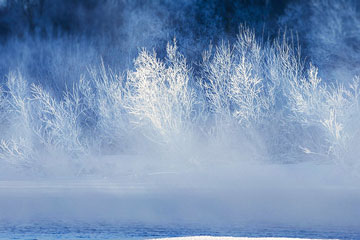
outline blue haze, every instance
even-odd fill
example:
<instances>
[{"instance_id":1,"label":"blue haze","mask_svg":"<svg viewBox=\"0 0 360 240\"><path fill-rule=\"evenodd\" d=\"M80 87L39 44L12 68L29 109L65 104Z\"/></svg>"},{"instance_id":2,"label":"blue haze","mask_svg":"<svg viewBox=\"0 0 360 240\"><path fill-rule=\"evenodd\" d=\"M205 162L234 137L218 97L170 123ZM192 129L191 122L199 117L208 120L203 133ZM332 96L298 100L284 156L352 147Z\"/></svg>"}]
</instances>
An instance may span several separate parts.
<instances>
[{"instance_id":1,"label":"blue haze","mask_svg":"<svg viewBox=\"0 0 360 240\"><path fill-rule=\"evenodd\" d=\"M360 158L358 147L360 140L360 90L359 86L360 42L360 6L356 0L280 0L183 0L179 1L163 0L2 0L0 6L0 239L10 236L40 238L55 237L112 239L114 234L127 238L214 234L213 235L307 237L353 239L359 238L360 201ZM42 224L51 218L55 224Z\"/></svg>"}]
</instances>

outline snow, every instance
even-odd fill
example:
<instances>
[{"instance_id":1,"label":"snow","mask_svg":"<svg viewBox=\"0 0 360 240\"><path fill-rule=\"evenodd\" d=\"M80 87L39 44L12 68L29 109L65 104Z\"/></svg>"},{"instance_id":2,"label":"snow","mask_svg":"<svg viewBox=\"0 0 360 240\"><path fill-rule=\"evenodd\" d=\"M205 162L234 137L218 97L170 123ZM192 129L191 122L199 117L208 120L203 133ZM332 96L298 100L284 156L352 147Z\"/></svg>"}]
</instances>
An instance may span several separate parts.
<instances>
[{"instance_id":1,"label":"snow","mask_svg":"<svg viewBox=\"0 0 360 240\"><path fill-rule=\"evenodd\" d=\"M190 237L183 237L165 238L161 238L161 240L310 240L312 239L296 238L275 238L271 237L261 238L257 238L239 237L222 237L204 236L192 236ZM148 239L151 240L155 240L153 239ZM321 239L316 239L319 240Z\"/></svg>"}]
</instances>

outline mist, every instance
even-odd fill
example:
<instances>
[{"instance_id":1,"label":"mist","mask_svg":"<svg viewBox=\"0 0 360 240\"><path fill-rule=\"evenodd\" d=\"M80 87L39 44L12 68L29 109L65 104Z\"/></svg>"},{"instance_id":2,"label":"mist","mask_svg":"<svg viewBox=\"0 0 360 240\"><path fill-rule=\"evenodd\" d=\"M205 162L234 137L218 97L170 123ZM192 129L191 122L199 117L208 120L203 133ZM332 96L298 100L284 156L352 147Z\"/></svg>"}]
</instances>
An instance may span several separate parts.
<instances>
[{"instance_id":1,"label":"mist","mask_svg":"<svg viewBox=\"0 0 360 240\"><path fill-rule=\"evenodd\" d=\"M65 0L2 0L0 7L0 221L25 223L46 221L124 224L137 223L153 225L230 226L289 227L294 226L298 229L358 228L360 216L360 164L358 151L360 110L359 69L360 16L358 2L349 0L289 1L220 1L216 0L148 1L105 0L99 1Z\"/></svg>"}]
</instances>

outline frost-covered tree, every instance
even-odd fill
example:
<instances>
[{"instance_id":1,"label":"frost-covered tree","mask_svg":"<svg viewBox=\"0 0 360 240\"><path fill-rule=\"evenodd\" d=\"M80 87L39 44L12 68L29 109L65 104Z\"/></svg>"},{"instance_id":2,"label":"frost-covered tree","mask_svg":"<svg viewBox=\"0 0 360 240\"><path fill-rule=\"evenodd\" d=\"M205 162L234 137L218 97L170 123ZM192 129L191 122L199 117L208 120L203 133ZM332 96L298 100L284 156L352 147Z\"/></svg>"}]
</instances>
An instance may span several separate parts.
<instances>
[{"instance_id":1,"label":"frost-covered tree","mask_svg":"<svg viewBox=\"0 0 360 240\"><path fill-rule=\"evenodd\" d=\"M1 130L2 135L0 138L0 159L19 165L28 165L28 162L33 153L33 139L31 127L31 110L28 85L26 81L20 73L11 72L7 77L6 88L1 98L1 114L2 126Z\"/></svg>"},{"instance_id":2,"label":"frost-covered tree","mask_svg":"<svg viewBox=\"0 0 360 240\"><path fill-rule=\"evenodd\" d=\"M311 146L303 148L306 153L325 156L338 162L347 163L347 153L350 149L349 148L352 144L351 142L358 138L358 133L360 129L355 122L359 121L359 93L358 80L354 79L353 83L347 88L342 84L328 86L322 82L318 75L318 69L311 65L308 70L307 77L293 83L289 98L293 120L299 122L306 130L311 129L314 140L316 137L319 141L318 135L322 138L322 142L313 142L313 144L320 145L315 151L311 148L316 146ZM321 131L316 131L317 128Z\"/></svg>"},{"instance_id":3,"label":"frost-covered tree","mask_svg":"<svg viewBox=\"0 0 360 240\"><path fill-rule=\"evenodd\" d=\"M263 76L263 65L264 57L262 47L257 41L253 32L245 28L241 28L236 42L234 46L224 43L216 47L213 54L211 48L203 54L203 73L202 84L205 89L205 93L209 103L211 111L215 114L216 124L222 124L234 120L244 127L255 126L262 121L267 114L273 98L273 93L270 86L267 85Z\"/></svg>"},{"instance_id":4,"label":"frost-covered tree","mask_svg":"<svg viewBox=\"0 0 360 240\"><path fill-rule=\"evenodd\" d=\"M102 61L102 63L99 70L94 68L90 69L90 80L85 80L80 86L82 85L86 86L83 91L86 95L85 99L89 100L88 106L91 106L92 112L96 120L95 127L96 131L92 133L97 135L96 141L101 152L122 152L130 147L128 142L131 129L126 108L127 101L126 96L126 90L124 87L124 81L122 76L114 73L111 69L107 69ZM91 87L90 81L91 81L93 87Z\"/></svg>"},{"instance_id":5,"label":"frost-covered tree","mask_svg":"<svg viewBox=\"0 0 360 240\"><path fill-rule=\"evenodd\" d=\"M35 115L38 120L34 125L34 128L42 144L49 148L55 147L55 148L71 154L82 154L86 153L86 144L81 141L81 135L80 117L85 109L79 94L78 88L75 85L72 89L65 92L62 100L58 101L54 98L40 86L33 84L31 87L32 99L35 110Z\"/></svg>"},{"instance_id":6,"label":"frost-covered tree","mask_svg":"<svg viewBox=\"0 0 360 240\"><path fill-rule=\"evenodd\" d=\"M282 162L291 162L315 159L336 162L354 169L360 166L357 156L356 146L360 139L358 123L360 119L358 78L349 83L342 82L331 84L320 79L318 68L301 57L300 48L293 39L285 34L274 40L259 39L252 30L242 26L234 43L223 41L203 53L201 63L188 63L184 55L179 52L176 41L167 45L165 57L159 58L155 52L141 50L132 67L125 73L116 73L102 60L98 67L89 67L75 82L76 76L62 87L51 84L34 83L19 73L10 73L0 88L0 160L19 166L29 166L45 155L60 154L78 165L79 159L94 153L98 155L139 153L152 147L158 150L182 150L175 153L182 158L191 159L187 154L193 155L193 149L200 146L207 149L219 147L219 152L240 153L254 159Z\"/></svg>"},{"instance_id":7,"label":"frost-covered tree","mask_svg":"<svg viewBox=\"0 0 360 240\"><path fill-rule=\"evenodd\" d=\"M2 124L0 126L0 134L1 132L3 136L4 134L4 133L7 123L7 119L8 105L6 101L6 98L5 93L2 87L0 85L0 121Z\"/></svg>"},{"instance_id":8,"label":"frost-covered tree","mask_svg":"<svg viewBox=\"0 0 360 240\"><path fill-rule=\"evenodd\" d=\"M167 45L167 56L165 61L158 59L155 53L151 53L143 49L135 61L135 70L128 72L127 79L127 91L128 104L127 109L132 118L132 122L135 126L143 128L144 134L155 142L168 143L186 136L191 130L191 121L193 112L194 100L194 93L189 83L191 76L191 71L187 64L185 57L178 52L176 42Z\"/></svg>"}]
</instances>

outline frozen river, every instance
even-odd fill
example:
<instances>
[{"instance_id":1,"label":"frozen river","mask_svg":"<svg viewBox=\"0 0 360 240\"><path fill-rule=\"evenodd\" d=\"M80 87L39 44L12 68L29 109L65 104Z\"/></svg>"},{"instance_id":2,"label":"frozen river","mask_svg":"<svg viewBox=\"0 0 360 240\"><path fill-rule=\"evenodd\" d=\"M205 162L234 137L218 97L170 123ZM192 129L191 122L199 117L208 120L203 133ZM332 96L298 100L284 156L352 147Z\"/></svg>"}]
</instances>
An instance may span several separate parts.
<instances>
[{"instance_id":1,"label":"frozen river","mask_svg":"<svg viewBox=\"0 0 360 240\"><path fill-rule=\"evenodd\" d=\"M232 175L222 173L220 169L215 173L202 172L177 174L160 172L139 176L126 176L116 179L42 179L4 180L0 181L0 239L37 239L41 240L62 239L145 239L190 236L272 237L323 239L360 239L360 192L356 178L347 180L343 177L337 178L337 174L324 167L295 165L291 166L275 166L237 168Z\"/></svg>"},{"instance_id":2,"label":"frozen river","mask_svg":"<svg viewBox=\"0 0 360 240\"><path fill-rule=\"evenodd\" d=\"M21 225L3 224L0 230L0 240L18 239L27 240L34 239L42 240L63 239L89 239L93 240L114 239L148 239L198 235L199 236L237 236L253 238L265 238L274 239L286 237L291 238L322 239L360 239L360 231L355 229L340 229L336 228L330 229L303 228L287 227L264 227L246 226L220 227L222 228L207 226L200 227L182 226L167 226L134 224L117 224L112 225L97 223L99 224L90 224L39 223L35 224L25 224ZM236 238L203 238L192 238L195 240L217 240L221 239L232 240Z\"/></svg>"}]
</instances>

